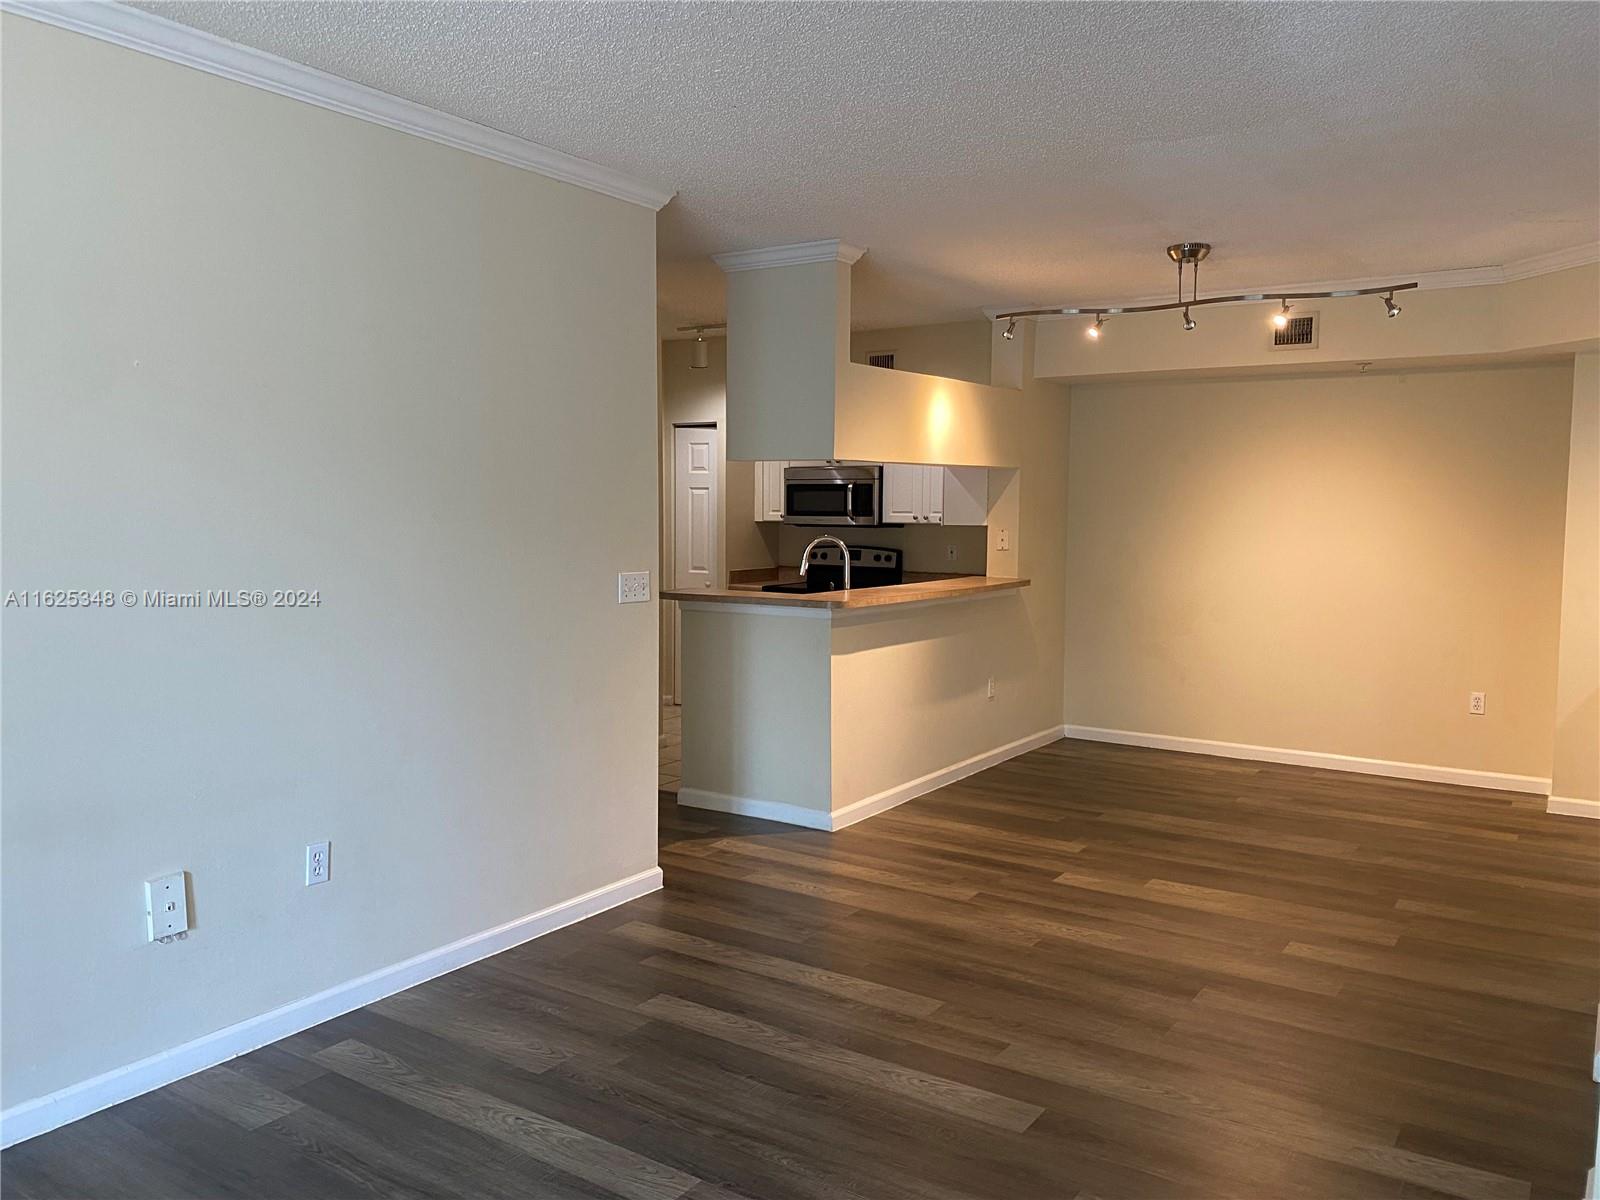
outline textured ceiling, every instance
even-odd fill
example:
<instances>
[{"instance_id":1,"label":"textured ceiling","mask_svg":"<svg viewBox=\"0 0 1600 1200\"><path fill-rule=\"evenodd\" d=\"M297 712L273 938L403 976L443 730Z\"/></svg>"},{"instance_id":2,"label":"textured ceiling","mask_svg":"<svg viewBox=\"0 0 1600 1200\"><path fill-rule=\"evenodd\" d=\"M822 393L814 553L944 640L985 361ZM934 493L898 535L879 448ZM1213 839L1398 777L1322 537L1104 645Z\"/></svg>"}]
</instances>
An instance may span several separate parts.
<instances>
[{"instance_id":1,"label":"textured ceiling","mask_svg":"<svg viewBox=\"0 0 1600 1200\"><path fill-rule=\"evenodd\" d=\"M722 281L709 253L836 236L870 250L855 270L855 325L870 327L972 318L983 305L1115 301L1164 291L1173 280L1162 246L1189 237L1217 245L1202 275L1203 291L1495 265L1600 239L1600 5L1585 3L1194 4L1184 3L554 3L188 2L140 4L160 15L678 189L660 216L660 301L676 321L713 320L723 313Z\"/></svg>"}]
</instances>

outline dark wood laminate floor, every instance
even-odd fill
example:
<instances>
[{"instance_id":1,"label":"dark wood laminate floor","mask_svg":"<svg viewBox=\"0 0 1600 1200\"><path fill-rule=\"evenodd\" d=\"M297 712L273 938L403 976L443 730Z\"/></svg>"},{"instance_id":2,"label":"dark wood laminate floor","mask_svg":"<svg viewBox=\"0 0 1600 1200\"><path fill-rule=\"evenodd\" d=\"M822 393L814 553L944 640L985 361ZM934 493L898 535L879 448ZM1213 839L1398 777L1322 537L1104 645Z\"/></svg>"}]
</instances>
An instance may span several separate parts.
<instances>
[{"instance_id":1,"label":"dark wood laminate floor","mask_svg":"<svg viewBox=\"0 0 1600 1200\"><path fill-rule=\"evenodd\" d=\"M6 1197L571 1197L931 1200L1156 1197L1577 1198L1594 1145L1595 1089L1588 1076L1600 979L1600 824L1546 815L1536 798L1062 741L833 836L662 805L664 891L17 1147L0 1156Z\"/></svg>"}]
</instances>

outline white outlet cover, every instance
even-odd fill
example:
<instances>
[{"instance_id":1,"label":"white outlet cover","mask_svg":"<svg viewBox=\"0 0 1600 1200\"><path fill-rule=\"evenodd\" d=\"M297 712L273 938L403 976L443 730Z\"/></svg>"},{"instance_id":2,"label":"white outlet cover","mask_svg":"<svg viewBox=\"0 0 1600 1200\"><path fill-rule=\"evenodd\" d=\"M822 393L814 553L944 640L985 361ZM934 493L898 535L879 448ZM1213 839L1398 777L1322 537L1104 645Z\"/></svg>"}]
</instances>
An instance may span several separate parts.
<instances>
[{"instance_id":1,"label":"white outlet cover","mask_svg":"<svg viewBox=\"0 0 1600 1200\"><path fill-rule=\"evenodd\" d=\"M618 603L648 603L651 597L650 572L628 572L618 573Z\"/></svg>"},{"instance_id":2,"label":"white outlet cover","mask_svg":"<svg viewBox=\"0 0 1600 1200\"><path fill-rule=\"evenodd\" d=\"M1469 715L1486 715L1486 694L1482 692L1474 692L1469 694L1469 704L1468 711Z\"/></svg>"},{"instance_id":3,"label":"white outlet cover","mask_svg":"<svg viewBox=\"0 0 1600 1200\"><path fill-rule=\"evenodd\" d=\"M185 872L179 872L150 880L145 883L148 939L152 941L185 933L189 930Z\"/></svg>"},{"instance_id":4,"label":"white outlet cover","mask_svg":"<svg viewBox=\"0 0 1600 1200\"><path fill-rule=\"evenodd\" d=\"M331 872L329 842L320 842L306 845L305 880L306 887L328 882Z\"/></svg>"}]
</instances>

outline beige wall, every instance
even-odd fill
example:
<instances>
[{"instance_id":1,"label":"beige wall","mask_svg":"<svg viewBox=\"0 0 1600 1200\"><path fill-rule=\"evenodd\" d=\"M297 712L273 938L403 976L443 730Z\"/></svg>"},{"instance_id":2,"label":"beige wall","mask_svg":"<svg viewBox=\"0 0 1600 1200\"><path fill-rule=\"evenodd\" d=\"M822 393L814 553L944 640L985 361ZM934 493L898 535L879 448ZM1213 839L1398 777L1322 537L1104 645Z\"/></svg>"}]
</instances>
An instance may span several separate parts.
<instances>
[{"instance_id":1,"label":"beige wall","mask_svg":"<svg viewBox=\"0 0 1600 1200\"><path fill-rule=\"evenodd\" d=\"M649 210L8 14L3 17L4 574L7 588L319 588L322 607L303 610L8 610L4 613L3 1104L20 1103L655 865L654 608L616 605L617 571L648 569L655 555L654 218ZM184 943L145 942L142 881L180 868L191 873L195 929ZM303 887L304 845L331 839L332 881Z\"/></svg>"},{"instance_id":2,"label":"beige wall","mask_svg":"<svg viewBox=\"0 0 1600 1200\"><path fill-rule=\"evenodd\" d=\"M833 456L836 364L848 355L850 266L837 260L731 272L727 276L728 344L732 347L728 363L728 395L731 415L728 455L744 460L821 459Z\"/></svg>"},{"instance_id":3,"label":"beige wall","mask_svg":"<svg viewBox=\"0 0 1600 1200\"><path fill-rule=\"evenodd\" d=\"M830 618L824 613L796 610L742 612L726 604L683 607L683 710L681 727L684 773L681 788L825 814L830 811L831 708ZM710 808L716 801L697 801ZM694 799L680 790L680 799Z\"/></svg>"},{"instance_id":4,"label":"beige wall","mask_svg":"<svg viewBox=\"0 0 1600 1200\"><path fill-rule=\"evenodd\" d=\"M1092 384L1072 387L1065 719L1072 724L1542 777L1550 775L1571 369L1548 367L1163 383ZM1467 715L1468 693L1487 691L1487 716Z\"/></svg>"},{"instance_id":5,"label":"beige wall","mask_svg":"<svg viewBox=\"0 0 1600 1200\"><path fill-rule=\"evenodd\" d=\"M1574 364L1567 484L1559 659L1556 702L1552 794L1564 798L1600 802L1600 354L1577 355Z\"/></svg>"},{"instance_id":6,"label":"beige wall","mask_svg":"<svg viewBox=\"0 0 1600 1200\"><path fill-rule=\"evenodd\" d=\"M973 320L941 324L854 332L850 341L850 360L864 365L869 354L894 352L896 360L895 369L958 379L987 385L991 382L990 321Z\"/></svg>"}]
</instances>

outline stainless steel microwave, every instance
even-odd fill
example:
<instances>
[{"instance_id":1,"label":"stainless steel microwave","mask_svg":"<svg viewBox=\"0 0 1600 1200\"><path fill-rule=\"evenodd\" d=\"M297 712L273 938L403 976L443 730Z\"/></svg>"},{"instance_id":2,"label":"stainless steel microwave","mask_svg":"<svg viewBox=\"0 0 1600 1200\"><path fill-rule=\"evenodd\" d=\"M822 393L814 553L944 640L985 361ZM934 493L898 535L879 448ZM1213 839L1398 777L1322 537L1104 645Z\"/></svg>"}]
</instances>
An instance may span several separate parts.
<instances>
[{"instance_id":1,"label":"stainless steel microwave","mask_svg":"<svg viewBox=\"0 0 1600 1200\"><path fill-rule=\"evenodd\" d=\"M830 464L809 466L789 466L784 469L783 523L818 526L878 526L882 520L882 465Z\"/></svg>"}]
</instances>

